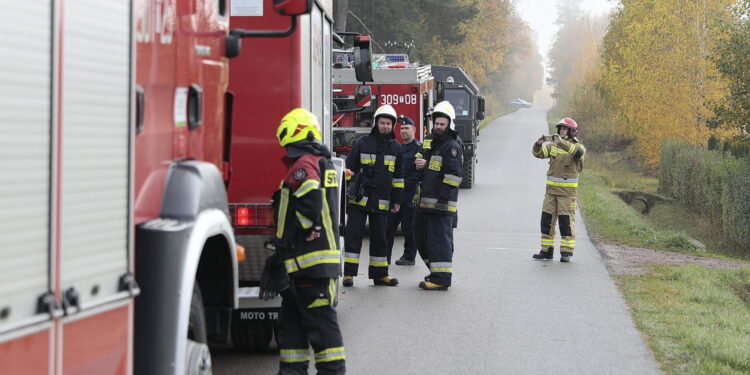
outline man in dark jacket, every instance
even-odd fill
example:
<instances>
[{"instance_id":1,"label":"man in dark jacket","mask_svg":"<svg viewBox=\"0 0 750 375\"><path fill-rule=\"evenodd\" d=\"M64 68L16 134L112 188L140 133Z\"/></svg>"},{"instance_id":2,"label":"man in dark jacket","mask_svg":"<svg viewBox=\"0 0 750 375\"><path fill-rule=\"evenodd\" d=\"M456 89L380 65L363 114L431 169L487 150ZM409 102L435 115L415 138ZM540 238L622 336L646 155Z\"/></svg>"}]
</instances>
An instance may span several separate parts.
<instances>
[{"instance_id":1,"label":"man in dark jacket","mask_svg":"<svg viewBox=\"0 0 750 375\"><path fill-rule=\"evenodd\" d=\"M433 120L433 131L425 138L422 150L417 154L415 163L418 170L422 171L419 196L415 219L415 240L421 257L430 270L430 274L419 284L420 288L427 290L447 290L451 283L453 269L452 265L453 249L453 229L457 216L457 203L459 187L462 179L462 148L458 141L454 123L455 111L450 102L444 101L437 104L432 114Z\"/></svg>"},{"instance_id":2,"label":"man in dark jacket","mask_svg":"<svg viewBox=\"0 0 750 375\"><path fill-rule=\"evenodd\" d=\"M369 218L370 253L368 275L375 285L394 286L398 285L398 280L389 277L386 238L387 217L389 212L399 212L404 185L400 147L396 141L393 130L397 117L395 110L388 104L377 109L374 116L375 124L370 134L358 139L346 159L346 168L354 175L347 192L348 200L348 213L345 236L344 273L343 286L353 286L353 278L357 275L366 220Z\"/></svg>"},{"instance_id":3,"label":"man in dark jacket","mask_svg":"<svg viewBox=\"0 0 750 375\"><path fill-rule=\"evenodd\" d=\"M287 149L287 155L283 159L287 172L273 200L277 230L273 243L277 251L267 259L260 281L260 299L270 299L281 293L283 298L280 314L280 333L278 338L280 353L280 365L279 374L307 374L310 359L309 346L313 348L318 374L345 374L345 354L342 336L333 305L336 294L337 279L340 274L340 251L338 247L338 204L336 200L338 185L336 171L330 159L330 151L322 144L317 117L305 109L299 108L288 113L282 120L277 132L279 144Z\"/></svg>"},{"instance_id":4,"label":"man in dark jacket","mask_svg":"<svg viewBox=\"0 0 750 375\"><path fill-rule=\"evenodd\" d=\"M403 254L399 259L394 262L398 265L414 265L417 251L414 239L413 230L415 206L413 200L419 179L419 173L416 169L415 160L415 155L422 146L421 142L415 139L416 126L411 118L403 115L399 116L400 132L403 143L401 147L403 162L403 172L405 184L403 196L400 210L395 213L391 213L388 220L387 242L388 252L388 259L390 263L396 229L400 223L404 238L404 250Z\"/></svg>"}]
</instances>

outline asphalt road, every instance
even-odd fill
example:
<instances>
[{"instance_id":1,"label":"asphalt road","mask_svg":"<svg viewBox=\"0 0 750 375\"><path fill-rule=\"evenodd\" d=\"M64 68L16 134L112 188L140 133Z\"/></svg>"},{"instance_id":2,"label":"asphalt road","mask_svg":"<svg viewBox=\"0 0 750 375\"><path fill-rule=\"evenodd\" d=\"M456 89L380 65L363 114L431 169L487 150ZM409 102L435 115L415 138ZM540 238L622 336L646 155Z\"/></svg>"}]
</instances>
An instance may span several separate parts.
<instances>
[{"instance_id":1,"label":"asphalt road","mask_svg":"<svg viewBox=\"0 0 750 375\"><path fill-rule=\"evenodd\" d=\"M344 335L349 374L629 374L660 373L658 365L635 327L627 308L605 267L603 260L591 242L581 217L577 218L577 248L571 263L560 263L557 248L554 261L533 261L531 255L539 249L539 226L547 163L531 156L531 144L546 131L546 108L522 109L497 120L481 131L476 185L470 190L461 190L459 198L459 226L455 233L455 248L453 285L448 292L429 292L418 289L417 284L428 272L421 260L414 267L392 266L390 274L402 283L396 288L374 287L366 277L366 264L362 265L354 287L343 289L337 313ZM225 351L214 353L214 373L219 374L274 374L277 368L277 355L246 355ZM394 259L402 254L401 237L394 247Z\"/></svg>"}]
</instances>

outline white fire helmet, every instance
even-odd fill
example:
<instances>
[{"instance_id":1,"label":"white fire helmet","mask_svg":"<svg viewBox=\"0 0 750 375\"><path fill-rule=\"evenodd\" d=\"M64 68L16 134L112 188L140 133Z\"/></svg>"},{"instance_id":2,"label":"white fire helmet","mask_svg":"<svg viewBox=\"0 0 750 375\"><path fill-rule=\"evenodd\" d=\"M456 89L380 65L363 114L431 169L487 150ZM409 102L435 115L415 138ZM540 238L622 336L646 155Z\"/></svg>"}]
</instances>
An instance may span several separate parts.
<instances>
[{"instance_id":1,"label":"white fire helmet","mask_svg":"<svg viewBox=\"0 0 750 375\"><path fill-rule=\"evenodd\" d=\"M450 102L446 101L442 101L436 105L432 113L433 123L436 117L448 117L450 121L449 120L449 125L450 129L455 131L455 111L453 107Z\"/></svg>"},{"instance_id":2,"label":"white fire helmet","mask_svg":"<svg viewBox=\"0 0 750 375\"><path fill-rule=\"evenodd\" d=\"M397 114L394 108L390 105L383 105L378 108L375 112L374 116L375 124L377 124L378 118L382 116L388 118L392 120L392 124L395 126L397 119Z\"/></svg>"}]
</instances>

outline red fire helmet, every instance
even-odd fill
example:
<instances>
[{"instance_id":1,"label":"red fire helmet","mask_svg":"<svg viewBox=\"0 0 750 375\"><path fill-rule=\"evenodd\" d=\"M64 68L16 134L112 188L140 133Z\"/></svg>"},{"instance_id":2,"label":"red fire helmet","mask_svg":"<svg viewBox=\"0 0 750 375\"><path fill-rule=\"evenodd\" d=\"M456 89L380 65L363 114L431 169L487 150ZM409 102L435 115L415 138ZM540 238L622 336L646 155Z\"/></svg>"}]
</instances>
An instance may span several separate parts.
<instances>
[{"instance_id":1,"label":"red fire helmet","mask_svg":"<svg viewBox=\"0 0 750 375\"><path fill-rule=\"evenodd\" d=\"M571 118L567 117L562 119L556 124L558 128L562 126L567 127L569 130L569 135L574 138L577 134L577 123Z\"/></svg>"}]
</instances>

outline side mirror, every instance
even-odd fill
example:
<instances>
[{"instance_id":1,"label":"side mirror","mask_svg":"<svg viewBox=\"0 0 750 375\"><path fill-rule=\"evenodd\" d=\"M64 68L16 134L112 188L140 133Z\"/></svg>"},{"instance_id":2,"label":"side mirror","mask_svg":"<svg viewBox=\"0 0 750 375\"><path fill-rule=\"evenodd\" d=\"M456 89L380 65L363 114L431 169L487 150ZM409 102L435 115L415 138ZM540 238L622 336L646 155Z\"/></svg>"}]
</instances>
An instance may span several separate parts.
<instances>
[{"instance_id":1,"label":"side mirror","mask_svg":"<svg viewBox=\"0 0 750 375\"><path fill-rule=\"evenodd\" d=\"M485 117L485 99L483 96L479 96L477 105L478 109L477 111L476 118L479 120L483 120Z\"/></svg>"},{"instance_id":2,"label":"side mirror","mask_svg":"<svg viewBox=\"0 0 750 375\"><path fill-rule=\"evenodd\" d=\"M273 3L276 12L281 15L294 16L306 14L310 13L312 9L312 0L274 0Z\"/></svg>"},{"instance_id":3,"label":"side mirror","mask_svg":"<svg viewBox=\"0 0 750 375\"><path fill-rule=\"evenodd\" d=\"M225 41L225 56L228 58L233 58L239 56L241 52L241 39L238 35L232 34L227 34Z\"/></svg>"},{"instance_id":4,"label":"side mirror","mask_svg":"<svg viewBox=\"0 0 750 375\"><path fill-rule=\"evenodd\" d=\"M372 74L372 60L370 50L370 37L365 35L356 35L354 38L354 65L356 80L360 82L373 82L374 80Z\"/></svg>"},{"instance_id":5,"label":"side mirror","mask_svg":"<svg viewBox=\"0 0 750 375\"><path fill-rule=\"evenodd\" d=\"M445 92L444 88L444 84L442 81L438 81L437 83L436 81L436 97L437 95L436 103L440 103L440 102L444 101L444 96Z\"/></svg>"},{"instance_id":6,"label":"side mirror","mask_svg":"<svg viewBox=\"0 0 750 375\"><path fill-rule=\"evenodd\" d=\"M356 107L362 108L371 106L372 101L371 96L371 87L366 85L362 85L357 87L355 95L355 99Z\"/></svg>"}]
</instances>

